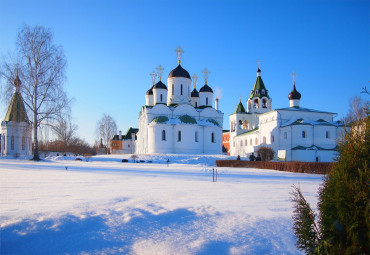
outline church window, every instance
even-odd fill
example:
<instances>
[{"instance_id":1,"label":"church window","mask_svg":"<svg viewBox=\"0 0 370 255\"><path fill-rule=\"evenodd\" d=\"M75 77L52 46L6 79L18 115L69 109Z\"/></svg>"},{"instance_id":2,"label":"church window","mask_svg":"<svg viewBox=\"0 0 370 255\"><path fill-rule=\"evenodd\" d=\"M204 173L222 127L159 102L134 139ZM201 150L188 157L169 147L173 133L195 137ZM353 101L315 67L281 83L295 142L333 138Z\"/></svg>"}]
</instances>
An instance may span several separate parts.
<instances>
[{"instance_id":1,"label":"church window","mask_svg":"<svg viewBox=\"0 0 370 255\"><path fill-rule=\"evenodd\" d=\"M248 145L247 140L246 138L244 144L245 142L245 146L247 146Z\"/></svg>"},{"instance_id":2,"label":"church window","mask_svg":"<svg viewBox=\"0 0 370 255\"><path fill-rule=\"evenodd\" d=\"M326 131L326 137L327 139L330 138L329 133L329 131Z\"/></svg>"},{"instance_id":3,"label":"church window","mask_svg":"<svg viewBox=\"0 0 370 255\"><path fill-rule=\"evenodd\" d=\"M25 138L26 137L22 136L22 150L25 150Z\"/></svg>"},{"instance_id":4,"label":"church window","mask_svg":"<svg viewBox=\"0 0 370 255\"><path fill-rule=\"evenodd\" d=\"M263 88L262 90L262 94L265 94L265 90Z\"/></svg>"},{"instance_id":5,"label":"church window","mask_svg":"<svg viewBox=\"0 0 370 255\"><path fill-rule=\"evenodd\" d=\"M128 144L128 148L130 148L130 144Z\"/></svg>"},{"instance_id":6,"label":"church window","mask_svg":"<svg viewBox=\"0 0 370 255\"><path fill-rule=\"evenodd\" d=\"M254 144L252 143L252 139L250 139L250 145Z\"/></svg>"},{"instance_id":7,"label":"church window","mask_svg":"<svg viewBox=\"0 0 370 255\"><path fill-rule=\"evenodd\" d=\"M254 101L254 105L252 106L256 109L259 108L259 104L258 99L255 99Z\"/></svg>"},{"instance_id":8,"label":"church window","mask_svg":"<svg viewBox=\"0 0 370 255\"><path fill-rule=\"evenodd\" d=\"M243 129L242 128L243 123L242 120L239 120L239 126L238 124L239 129Z\"/></svg>"},{"instance_id":9,"label":"church window","mask_svg":"<svg viewBox=\"0 0 370 255\"><path fill-rule=\"evenodd\" d=\"M195 142L198 142L198 132L195 132Z\"/></svg>"},{"instance_id":10,"label":"church window","mask_svg":"<svg viewBox=\"0 0 370 255\"><path fill-rule=\"evenodd\" d=\"M243 123L243 129L248 129L248 122L246 119Z\"/></svg>"},{"instance_id":11,"label":"church window","mask_svg":"<svg viewBox=\"0 0 370 255\"><path fill-rule=\"evenodd\" d=\"M164 95L160 94L160 102L164 101L163 100L163 96Z\"/></svg>"},{"instance_id":12,"label":"church window","mask_svg":"<svg viewBox=\"0 0 370 255\"><path fill-rule=\"evenodd\" d=\"M259 144L258 143L258 138L255 138L255 145Z\"/></svg>"},{"instance_id":13,"label":"church window","mask_svg":"<svg viewBox=\"0 0 370 255\"><path fill-rule=\"evenodd\" d=\"M235 147L235 141L233 141L233 147Z\"/></svg>"},{"instance_id":14,"label":"church window","mask_svg":"<svg viewBox=\"0 0 370 255\"><path fill-rule=\"evenodd\" d=\"M302 131L302 138L306 138L306 131Z\"/></svg>"},{"instance_id":15,"label":"church window","mask_svg":"<svg viewBox=\"0 0 370 255\"><path fill-rule=\"evenodd\" d=\"M271 138L273 144L274 142L274 136L272 134Z\"/></svg>"},{"instance_id":16,"label":"church window","mask_svg":"<svg viewBox=\"0 0 370 255\"><path fill-rule=\"evenodd\" d=\"M262 101L262 108L267 108L267 101L268 100L264 99Z\"/></svg>"},{"instance_id":17,"label":"church window","mask_svg":"<svg viewBox=\"0 0 370 255\"><path fill-rule=\"evenodd\" d=\"M172 95L174 95L174 84L172 84Z\"/></svg>"},{"instance_id":18,"label":"church window","mask_svg":"<svg viewBox=\"0 0 370 255\"><path fill-rule=\"evenodd\" d=\"M214 132L212 132L211 137L212 144L213 143L215 143L215 137Z\"/></svg>"},{"instance_id":19,"label":"church window","mask_svg":"<svg viewBox=\"0 0 370 255\"><path fill-rule=\"evenodd\" d=\"M284 139L287 139L287 132L284 132Z\"/></svg>"},{"instance_id":20,"label":"church window","mask_svg":"<svg viewBox=\"0 0 370 255\"><path fill-rule=\"evenodd\" d=\"M14 150L14 136L11 136L11 150Z\"/></svg>"},{"instance_id":21,"label":"church window","mask_svg":"<svg viewBox=\"0 0 370 255\"><path fill-rule=\"evenodd\" d=\"M258 90L256 90L255 92L256 96L258 94Z\"/></svg>"},{"instance_id":22,"label":"church window","mask_svg":"<svg viewBox=\"0 0 370 255\"><path fill-rule=\"evenodd\" d=\"M266 144L266 137L264 135L263 139L263 143Z\"/></svg>"},{"instance_id":23,"label":"church window","mask_svg":"<svg viewBox=\"0 0 370 255\"><path fill-rule=\"evenodd\" d=\"M196 101L195 103L195 107L198 107L198 105Z\"/></svg>"},{"instance_id":24,"label":"church window","mask_svg":"<svg viewBox=\"0 0 370 255\"><path fill-rule=\"evenodd\" d=\"M178 142L182 141L181 140L181 131L178 131Z\"/></svg>"},{"instance_id":25,"label":"church window","mask_svg":"<svg viewBox=\"0 0 370 255\"><path fill-rule=\"evenodd\" d=\"M183 94L183 85L181 83L181 91L180 92L182 96Z\"/></svg>"},{"instance_id":26,"label":"church window","mask_svg":"<svg viewBox=\"0 0 370 255\"><path fill-rule=\"evenodd\" d=\"M241 139L240 144L240 146L243 146L243 141Z\"/></svg>"},{"instance_id":27,"label":"church window","mask_svg":"<svg viewBox=\"0 0 370 255\"><path fill-rule=\"evenodd\" d=\"M206 105L208 105L208 97L206 97Z\"/></svg>"},{"instance_id":28,"label":"church window","mask_svg":"<svg viewBox=\"0 0 370 255\"><path fill-rule=\"evenodd\" d=\"M166 131L164 130L162 130L162 141L165 141L166 139Z\"/></svg>"}]
</instances>

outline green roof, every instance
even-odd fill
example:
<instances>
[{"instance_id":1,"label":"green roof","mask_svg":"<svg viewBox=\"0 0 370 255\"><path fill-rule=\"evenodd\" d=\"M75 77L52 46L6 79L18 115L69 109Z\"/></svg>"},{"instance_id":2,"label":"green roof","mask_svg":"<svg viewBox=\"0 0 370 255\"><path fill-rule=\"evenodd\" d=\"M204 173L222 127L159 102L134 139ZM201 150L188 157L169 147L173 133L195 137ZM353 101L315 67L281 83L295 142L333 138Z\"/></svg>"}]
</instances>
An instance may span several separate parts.
<instances>
[{"instance_id":1,"label":"green roof","mask_svg":"<svg viewBox=\"0 0 370 255\"><path fill-rule=\"evenodd\" d=\"M246 111L241 101L240 101L238 105L233 114L238 113L246 113Z\"/></svg>"},{"instance_id":2,"label":"green roof","mask_svg":"<svg viewBox=\"0 0 370 255\"><path fill-rule=\"evenodd\" d=\"M157 117L152 120L153 122L162 123L166 122L170 119L168 117L164 116L159 116Z\"/></svg>"},{"instance_id":3,"label":"green roof","mask_svg":"<svg viewBox=\"0 0 370 255\"><path fill-rule=\"evenodd\" d=\"M16 122L26 122L28 123L29 121L21 94L19 92L15 92L12 98L6 115L4 119L5 122L13 121Z\"/></svg>"},{"instance_id":4,"label":"green roof","mask_svg":"<svg viewBox=\"0 0 370 255\"><path fill-rule=\"evenodd\" d=\"M265 97L270 98L268 94L268 91L265 86L261 77L262 76L257 76L255 83L252 90L249 98L252 99L250 98L256 97L260 98Z\"/></svg>"},{"instance_id":5,"label":"green roof","mask_svg":"<svg viewBox=\"0 0 370 255\"><path fill-rule=\"evenodd\" d=\"M220 127L220 125L216 120L212 119L207 119L207 121L215 125Z\"/></svg>"},{"instance_id":6,"label":"green roof","mask_svg":"<svg viewBox=\"0 0 370 255\"><path fill-rule=\"evenodd\" d=\"M236 136L240 136L248 134L259 130L259 127L256 127L256 128L249 130L241 134L240 134Z\"/></svg>"},{"instance_id":7,"label":"green roof","mask_svg":"<svg viewBox=\"0 0 370 255\"><path fill-rule=\"evenodd\" d=\"M179 119L180 119L182 123L191 124L197 124L197 121L192 117L188 115L182 115L184 116L180 116Z\"/></svg>"}]
</instances>

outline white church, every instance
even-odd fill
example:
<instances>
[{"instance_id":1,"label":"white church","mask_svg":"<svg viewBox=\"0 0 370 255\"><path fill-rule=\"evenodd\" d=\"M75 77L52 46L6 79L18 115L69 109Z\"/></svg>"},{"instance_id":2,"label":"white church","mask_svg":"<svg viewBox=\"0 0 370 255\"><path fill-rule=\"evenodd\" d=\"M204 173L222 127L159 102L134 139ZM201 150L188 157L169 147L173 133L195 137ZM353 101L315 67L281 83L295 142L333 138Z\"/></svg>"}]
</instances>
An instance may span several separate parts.
<instances>
[{"instance_id":1,"label":"white church","mask_svg":"<svg viewBox=\"0 0 370 255\"><path fill-rule=\"evenodd\" d=\"M275 159L290 161L323 162L331 162L337 156L336 147L336 141L344 128L343 124L338 121L334 121L335 113L316 110L300 107L301 94L297 91L294 80L293 85L293 90L288 94L289 103L289 107L272 110L272 100L262 80L260 67L258 67L256 80L246 103L248 109L245 109L241 101L234 112L229 118L230 130L230 155L237 156L248 157L253 151L256 157L256 152L261 146L270 147L275 151Z\"/></svg>"},{"instance_id":2,"label":"white church","mask_svg":"<svg viewBox=\"0 0 370 255\"><path fill-rule=\"evenodd\" d=\"M146 103L141 109L138 120L138 126L139 130L137 134L136 149L136 154L171 153L200 154L221 154L222 146L222 136L223 114L218 108L218 99L215 100L215 107L213 107L213 100L214 94L212 89L208 83L208 76L209 72L205 69L204 74L205 85L198 90L196 88L197 76L195 75L191 78L190 73L180 65L181 61L182 50L179 46L176 50L178 57L178 66L169 73L167 80L167 85L163 83L161 77L164 69L160 66L156 69L159 80L156 84L155 79L156 74L152 72L153 85L146 93L145 99ZM192 79L193 78L194 89L191 92Z\"/></svg>"},{"instance_id":3,"label":"white church","mask_svg":"<svg viewBox=\"0 0 370 255\"><path fill-rule=\"evenodd\" d=\"M1 156L22 157L32 155L32 143L31 139L32 135L32 131L31 127L20 91L21 82L17 73L15 80L14 79L15 90L9 106L8 110L4 119L1 123Z\"/></svg>"}]
</instances>

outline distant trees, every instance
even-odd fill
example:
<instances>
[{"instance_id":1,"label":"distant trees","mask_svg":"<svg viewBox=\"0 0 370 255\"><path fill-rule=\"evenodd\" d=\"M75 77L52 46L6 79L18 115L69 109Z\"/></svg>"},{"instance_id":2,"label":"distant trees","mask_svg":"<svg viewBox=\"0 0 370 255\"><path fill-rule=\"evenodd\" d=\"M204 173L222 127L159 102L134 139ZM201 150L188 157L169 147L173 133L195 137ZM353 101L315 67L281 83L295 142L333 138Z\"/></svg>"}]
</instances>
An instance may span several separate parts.
<instances>
[{"instance_id":1,"label":"distant trees","mask_svg":"<svg viewBox=\"0 0 370 255\"><path fill-rule=\"evenodd\" d=\"M63 118L64 110L68 107L70 102L63 88L66 64L66 60L62 48L54 44L52 32L44 27L40 26L31 27L25 24L18 34L16 46L17 44L16 58L10 58L2 64L1 76L7 80L7 86L5 89L5 93L9 99L13 89L12 82L18 73L22 82L21 91L26 106L31 117L33 128L34 160L39 160L38 135L38 128L42 125L55 123L58 119Z\"/></svg>"},{"instance_id":2,"label":"distant trees","mask_svg":"<svg viewBox=\"0 0 370 255\"><path fill-rule=\"evenodd\" d=\"M97 123L96 131L98 140L102 140L102 141L104 145L108 154L110 146L110 141L117 132L117 126L115 120L109 115L105 114L104 113L102 117Z\"/></svg>"},{"instance_id":3,"label":"distant trees","mask_svg":"<svg viewBox=\"0 0 370 255\"><path fill-rule=\"evenodd\" d=\"M293 226L294 232L297 238L297 248L309 254L368 254L370 247L370 216L369 191L370 173L368 167L369 163L370 141L369 127L370 123L368 103L362 104L356 98L352 103L351 111L346 118L348 127L338 144L338 149L339 157L332 169L325 179L319 191L318 215L315 213L305 199L299 187L293 186L292 199L294 209L293 220Z\"/></svg>"},{"instance_id":4,"label":"distant trees","mask_svg":"<svg viewBox=\"0 0 370 255\"><path fill-rule=\"evenodd\" d=\"M257 150L257 154L261 156L262 161L269 161L273 159L275 153L273 149L270 147L262 146Z\"/></svg>"}]
</instances>

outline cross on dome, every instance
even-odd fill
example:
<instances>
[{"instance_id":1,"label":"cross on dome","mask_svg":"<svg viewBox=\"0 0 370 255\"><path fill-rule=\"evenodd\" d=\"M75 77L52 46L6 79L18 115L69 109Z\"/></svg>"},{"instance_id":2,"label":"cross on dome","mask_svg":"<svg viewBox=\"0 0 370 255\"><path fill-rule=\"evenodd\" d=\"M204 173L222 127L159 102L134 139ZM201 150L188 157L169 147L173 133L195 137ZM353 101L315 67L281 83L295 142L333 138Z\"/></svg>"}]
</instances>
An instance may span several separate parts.
<instances>
[{"instance_id":1,"label":"cross on dome","mask_svg":"<svg viewBox=\"0 0 370 255\"><path fill-rule=\"evenodd\" d=\"M205 68L202 72L204 76L205 84L207 84L210 72Z\"/></svg>"},{"instance_id":2,"label":"cross on dome","mask_svg":"<svg viewBox=\"0 0 370 255\"><path fill-rule=\"evenodd\" d=\"M297 75L295 71L293 71L292 73L293 81L294 85L295 83L295 79Z\"/></svg>"},{"instance_id":3,"label":"cross on dome","mask_svg":"<svg viewBox=\"0 0 370 255\"><path fill-rule=\"evenodd\" d=\"M157 75L156 74L154 70L151 74L150 72L150 76L152 77L152 82L154 86L155 83L155 79Z\"/></svg>"},{"instance_id":4,"label":"cross on dome","mask_svg":"<svg viewBox=\"0 0 370 255\"><path fill-rule=\"evenodd\" d=\"M183 52L184 54L184 52L180 46L179 45L177 49L175 49L175 52L177 52L178 60L178 64L182 63L181 62L181 57Z\"/></svg>"},{"instance_id":5,"label":"cross on dome","mask_svg":"<svg viewBox=\"0 0 370 255\"><path fill-rule=\"evenodd\" d=\"M195 73L192 77L193 79L194 89L196 89L196 85L197 81L198 78L196 74Z\"/></svg>"},{"instance_id":6,"label":"cross on dome","mask_svg":"<svg viewBox=\"0 0 370 255\"><path fill-rule=\"evenodd\" d=\"M260 68L260 64L261 60L257 59L259 60L256 61L258 65L258 70Z\"/></svg>"},{"instance_id":7,"label":"cross on dome","mask_svg":"<svg viewBox=\"0 0 370 255\"><path fill-rule=\"evenodd\" d=\"M160 82L161 80L161 79L163 72L164 68L160 65L158 65L156 69L157 70L157 74L159 79Z\"/></svg>"}]
</instances>

